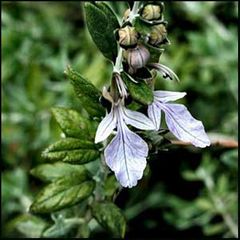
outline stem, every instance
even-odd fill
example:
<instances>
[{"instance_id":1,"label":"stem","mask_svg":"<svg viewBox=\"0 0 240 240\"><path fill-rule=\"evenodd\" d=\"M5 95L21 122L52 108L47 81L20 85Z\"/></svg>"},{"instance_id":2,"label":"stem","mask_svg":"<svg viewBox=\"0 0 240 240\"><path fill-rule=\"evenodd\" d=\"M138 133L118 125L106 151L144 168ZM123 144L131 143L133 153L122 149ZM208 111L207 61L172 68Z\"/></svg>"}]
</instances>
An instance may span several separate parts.
<instances>
[{"instance_id":1,"label":"stem","mask_svg":"<svg viewBox=\"0 0 240 240\"><path fill-rule=\"evenodd\" d=\"M134 4L132 9L129 15L129 22L132 23L133 23L134 19L135 21L136 16L138 16L138 13L137 12L139 7L140 1L134 1Z\"/></svg>"},{"instance_id":2,"label":"stem","mask_svg":"<svg viewBox=\"0 0 240 240\"><path fill-rule=\"evenodd\" d=\"M139 7L140 1L135 1L133 7L132 12L135 16L137 13L137 11Z\"/></svg>"},{"instance_id":3,"label":"stem","mask_svg":"<svg viewBox=\"0 0 240 240\"><path fill-rule=\"evenodd\" d=\"M115 63L113 67L113 74L116 73L120 74L123 70L123 63L122 65L123 57L123 49L120 45L118 48L118 54ZM134 1L133 7L129 15L128 21L129 21L132 25L135 20L135 19L138 15L138 11L140 3L140 1ZM103 169L105 173L102 177L102 182L104 182L106 180L108 172L104 159L104 155L102 153L101 155L101 164ZM116 95L116 91L117 87L115 85L114 81L112 81L111 84L111 92L115 102L119 97L117 93ZM120 186L119 191L114 197L114 201L115 199L122 189ZM104 142L104 149L106 146L106 142ZM96 200L98 200L98 195ZM96 199L96 196L95 197Z\"/></svg>"},{"instance_id":4,"label":"stem","mask_svg":"<svg viewBox=\"0 0 240 240\"><path fill-rule=\"evenodd\" d=\"M114 73L119 73L123 71L122 61L123 57L123 49L119 46L118 54L116 60L115 65L113 67L113 73L116 72ZM131 23L133 23L135 19L138 15L137 11L138 11L139 6L140 2L139 1L135 1L132 9L129 15L129 17L128 21Z\"/></svg>"},{"instance_id":5,"label":"stem","mask_svg":"<svg viewBox=\"0 0 240 240\"><path fill-rule=\"evenodd\" d=\"M205 170L206 169L202 169L201 174L203 178L204 182L205 185L208 190L210 196L215 206L215 207L222 216L223 219L226 225L229 229L233 235L234 237L238 238L238 228L231 216L227 211L221 198L216 195L213 191L214 183L211 177Z\"/></svg>"},{"instance_id":6,"label":"stem","mask_svg":"<svg viewBox=\"0 0 240 240\"><path fill-rule=\"evenodd\" d=\"M122 63L123 53L123 49L119 46L118 56L117 56L115 65L114 65L113 69L113 73L120 73L123 69Z\"/></svg>"},{"instance_id":7,"label":"stem","mask_svg":"<svg viewBox=\"0 0 240 240\"><path fill-rule=\"evenodd\" d=\"M64 221L65 223L74 224L82 224L86 221L85 220L84 218L68 218L70 219L65 219Z\"/></svg>"}]
</instances>

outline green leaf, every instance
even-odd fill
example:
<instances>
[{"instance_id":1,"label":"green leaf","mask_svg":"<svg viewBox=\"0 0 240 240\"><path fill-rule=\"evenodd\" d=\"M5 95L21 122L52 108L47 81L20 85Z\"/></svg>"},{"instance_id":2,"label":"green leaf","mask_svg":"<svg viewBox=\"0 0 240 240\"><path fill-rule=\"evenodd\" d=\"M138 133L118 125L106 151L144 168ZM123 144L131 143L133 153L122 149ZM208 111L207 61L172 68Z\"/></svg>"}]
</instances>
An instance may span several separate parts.
<instances>
[{"instance_id":1,"label":"green leaf","mask_svg":"<svg viewBox=\"0 0 240 240\"><path fill-rule=\"evenodd\" d=\"M96 148L96 146L93 142L82 140L71 138L66 138L61 140L60 140L55 143L51 145L42 153L42 157L47 160L53 161L57 161L61 160L64 162L66 162L74 164L83 164L92 161L96 160L99 156L99 152Z\"/></svg>"},{"instance_id":2,"label":"green leaf","mask_svg":"<svg viewBox=\"0 0 240 240\"><path fill-rule=\"evenodd\" d=\"M49 238L62 237L70 231L74 226L75 225L69 224L65 224L61 225L61 227L58 226L54 224L54 225L50 227L44 231L43 236L45 238Z\"/></svg>"},{"instance_id":3,"label":"green leaf","mask_svg":"<svg viewBox=\"0 0 240 240\"><path fill-rule=\"evenodd\" d=\"M114 204L110 202L103 202L101 203L95 203L92 207L92 213L93 215L99 223L101 225L107 230L111 232L114 236L123 238L125 234L126 228L126 222L124 217L122 214L120 209Z\"/></svg>"},{"instance_id":4,"label":"green leaf","mask_svg":"<svg viewBox=\"0 0 240 240\"><path fill-rule=\"evenodd\" d=\"M54 107L56 108L52 108L52 112L55 118L61 129L65 134L68 137L70 137L82 139L94 139L95 131L95 129L92 123L87 119L81 116L81 114L75 110L70 109L61 107Z\"/></svg>"},{"instance_id":5,"label":"green leaf","mask_svg":"<svg viewBox=\"0 0 240 240\"><path fill-rule=\"evenodd\" d=\"M136 17L134 22L134 26L137 32L138 32L142 35L146 35L150 34L151 30L151 25L146 23L141 20L141 17Z\"/></svg>"},{"instance_id":6,"label":"green leaf","mask_svg":"<svg viewBox=\"0 0 240 240\"><path fill-rule=\"evenodd\" d=\"M58 162L51 164L42 164L31 170L31 174L36 177L46 182L51 182L56 180L62 177L67 176L75 175L82 176L82 175L87 177L89 173L88 172L84 166L80 165L74 165L66 163Z\"/></svg>"},{"instance_id":7,"label":"green leaf","mask_svg":"<svg viewBox=\"0 0 240 240\"><path fill-rule=\"evenodd\" d=\"M164 50L164 49L152 46L151 45L146 43L146 44L143 45L149 50L150 54L150 58L148 62L153 63L158 63L159 61L159 59Z\"/></svg>"},{"instance_id":8,"label":"green leaf","mask_svg":"<svg viewBox=\"0 0 240 240\"><path fill-rule=\"evenodd\" d=\"M110 177L109 175L104 184L104 190L105 196L109 198L110 200L119 187L120 186L116 179L115 175L111 175Z\"/></svg>"},{"instance_id":9,"label":"green leaf","mask_svg":"<svg viewBox=\"0 0 240 240\"><path fill-rule=\"evenodd\" d=\"M220 195L228 192L229 186L228 176L226 176L226 172L225 174L222 174L218 177L216 185L216 192Z\"/></svg>"},{"instance_id":10,"label":"green leaf","mask_svg":"<svg viewBox=\"0 0 240 240\"><path fill-rule=\"evenodd\" d=\"M198 198L197 198L195 203L198 208L205 211L209 211L214 210L214 206L212 202L208 199L206 198L200 197Z\"/></svg>"},{"instance_id":11,"label":"green leaf","mask_svg":"<svg viewBox=\"0 0 240 240\"><path fill-rule=\"evenodd\" d=\"M78 97L81 103L83 108L92 116L96 117L100 117L104 115L105 111L99 101L100 95L101 97L99 90L90 82L83 78L80 74L69 67L68 67L65 73L67 77L71 82Z\"/></svg>"},{"instance_id":12,"label":"green leaf","mask_svg":"<svg viewBox=\"0 0 240 240\"><path fill-rule=\"evenodd\" d=\"M121 75L123 79L126 84L132 98L138 102L143 103L141 104L147 105L151 104L153 101L153 92L151 88L143 81L136 83L130 80L129 76L128 76L124 73L121 74Z\"/></svg>"},{"instance_id":13,"label":"green leaf","mask_svg":"<svg viewBox=\"0 0 240 240\"><path fill-rule=\"evenodd\" d=\"M220 161L223 162L226 166L232 170L234 170L238 168L238 164L237 166L238 160L237 162L238 156L238 149L232 149L234 150L229 150L223 153L220 158Z\"/></svg>"},{"instance_id":14,"label":"green leaf","mask_svg":"<svg viewBox=\"0 0 240 240\"><path fill-rule=\"evenodd\" d=\"M78 203L89 197L92 193L95 187L95 182L90 180L86 181L86 176L82 175L75 174L70 176L64 177L48 185L39 192L31 206L30 211L34 213L48 213L56 211L64 208L69 207Z\"/></svg>"},{"instance_id":15,"label":"green leaf","mask_svg":"<svg viewBox=\"0 0 240 240\"><path fill-rule=\"evenodd\" d=\"M34 216L29 214L23 214L14 219L10 222L8 224L6 228L6 232L12 232L17 230L20 233L30 238L37 238L41 237L43 231L47 226L48 225L44 220L39 217Z\"/></svg>"},{"instance_id":16,"label":"green leaf","mask_svg":"<svg viewBox=\"0 0 240 240\"><path fill-rule=\"evenodd\" d=\"M114 12L108 4L104 2L99 2L95 4L97 5L95 6L98 6L105 14L109 20L109 24L111 24L111 29L112 27L113 31L116 29L120 27L116 14Z\"/></svg>"},{"instance_id":17,"label":"green leaf","mask_svg":"<svg viewBox=\"0 0 240 240\"><path fill-rule=\"evenodd\" d=\"M21 196L26 194L27 192L28 186L28 182L26 170L23 169L19 167L13 170L9 171L4 171L2 175L2 187L1 191L2 195L2 201L8 203L9 201L9 199L16 199L21 198Z\"/></svg>"},{"instance_id":18,"label":"green leaf","mask_svg":"<svg viewBox=\"0 0 240 240\"><path fill-rule=\"evenodd\" d=\"M214 224L203 226L203 231L206 236L219 234L225 231L226 229L226 225L225 227L224 223L217 223L215 224Z\"/></svg>"},{"instance_id":19,"label":"green leaf","mask_svg":"<svg viewBox=\"0 0 240 240\"><path fill-rule=\"evenodd\" d=\"M79 225L79 222L75 221L75 219L67 219L59 218L53 225L45 230L42 235L44 238L48 238L63 237L67 235L72 229L74 227L77 225Z\"/></svg>"},{"instance_id":20,"label":"green leaf","mask_svg":"<svg viewBox=\"0 0 240 240\"><path fill-rule=\"evenodd\" d=\"M115 15L111 9L104 3L97 3L93 4L93 3L88 2L84 4L86 16L86 21L88 28L88 29L93 40L105 57L112 61L115 61L117 54L117 43L115 38L114 31L115 29L119 28L119 24L117 19Z\"/></svg>"},{"instance_id":21,"label":"green leaf","mask_svg":"<svg viewBox=\"0 0 240 240\"><path fill-rule=\"evenodd\" d=\"M186 170L182 172L182 175L185 180L192 181L199 181L202 179L200 178L199 177L195 172L187 170Z\"/></svg>"},{"instance_id":22,"label":"green leaf","mask_svg":"<svg viewBox=\"0 0 240 240\"><path fill-rule=\"evenodd\" d=\"M83 223L79 228L80 237L83 238L89 238L90 234L90 230L89 225L88 223Z\"/></svg>"}]
</instances>

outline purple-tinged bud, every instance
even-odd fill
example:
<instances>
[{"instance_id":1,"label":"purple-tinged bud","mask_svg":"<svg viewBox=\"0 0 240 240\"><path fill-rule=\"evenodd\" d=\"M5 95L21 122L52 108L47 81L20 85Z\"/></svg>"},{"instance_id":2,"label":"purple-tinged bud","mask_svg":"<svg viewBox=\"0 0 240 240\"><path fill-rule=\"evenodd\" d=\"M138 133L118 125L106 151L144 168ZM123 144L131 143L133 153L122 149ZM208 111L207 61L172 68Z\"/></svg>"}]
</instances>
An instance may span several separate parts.
<instances>
[{"instance_id":1,"label":"purple-tinged bud","mask_svg":"<svg viewBox=\"0 0 240 240\"><path fill-rule=\"evenodd\" d=\"M130 74L135 73L137 69L144 67L147 63L150 57L150 54L147 48L142 45L138 45L136 48L130 49L124 51L124 58L126 59L129 66L129 72Z\"/></svg>"}]
</instances>

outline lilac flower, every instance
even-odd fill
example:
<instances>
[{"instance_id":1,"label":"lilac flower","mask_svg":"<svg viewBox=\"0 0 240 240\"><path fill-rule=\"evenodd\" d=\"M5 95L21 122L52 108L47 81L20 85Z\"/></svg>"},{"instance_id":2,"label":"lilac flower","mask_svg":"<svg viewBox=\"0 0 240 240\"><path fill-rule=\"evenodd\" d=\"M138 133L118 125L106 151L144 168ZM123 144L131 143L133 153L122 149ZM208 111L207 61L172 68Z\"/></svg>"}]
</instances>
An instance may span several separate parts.
<instances>
[{"instance_id":1,"label":"lilac flower","mask_svg":"<svg viewBox=\"0 0 240 240\"><path fill-rule=\"evenodd\" d=\"M101 122L98 127L95 138L95 144L104 140L112 133L115 128L117 128L117 132L116 135L105 149L104 154L106 163L112 171L114 171L117 179L123 187L128 187L130 188L136 185L138 180L142 178L144 170L146 166L146 158L148 154L148 146L146 142L139 136L128 128L127 124L134 126L136 128L144 130L153 130L155 127L151 120L141 113L134 111L125 108L122 99L117 103L113 103L112 106L111 112L105 116L105 117Z\"/></svg>"},{"instance_id":2,"label":"lilac flower","mask_svg":"<svg viewBox=\"0 0 240 240\"><path fill-rule=\"evenodd\" d=\"M158 91L154 91L154 100L152 104L148 108L148 115L150 119L154 122L155 128L157 131L160 127L161 117L161 112L162 110L165 114L166 123L170 131L179 139L186 142L191 142L194 146L203 148L210 145L209 139L204 129L202 122L193 118L185 106L181 104L168 103L169 101L173 101L182 98L187 94L184 92Z\"/></svg>"}]
</instances>

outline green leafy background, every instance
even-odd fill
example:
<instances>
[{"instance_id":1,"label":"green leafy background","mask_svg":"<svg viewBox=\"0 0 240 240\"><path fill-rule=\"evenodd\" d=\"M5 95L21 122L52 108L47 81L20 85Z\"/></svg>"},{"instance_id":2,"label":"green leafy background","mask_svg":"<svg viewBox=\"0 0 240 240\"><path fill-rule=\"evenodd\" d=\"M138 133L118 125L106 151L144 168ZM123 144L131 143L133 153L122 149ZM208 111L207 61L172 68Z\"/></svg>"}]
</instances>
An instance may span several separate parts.
<instances>
[{"instance_id":1,"label":"green leafy background","mask_svg":"<svg viewBox=\"0 0 240 240\"><path fill-rule=\"evenodd\" d=\"M180 83L164 80L159 76L156 82L158 89L188 92L183 102L196 118L202 120L207 131L212 140L222 142L202 150L189 146L173 145L166 151L151 152L144 179L133 189L123 189L116 197L116 205L121 208L127 221L126 237L197 237L202 236L233 237L236 229L238 208L237 201L237 119L238 92L237 75L237 60L238 44L237 32L238 2L173 2L165 4L165 18L168 22L169 39L172 44L165 49L160 61L175 71L180 79ZM104 225L98 225L96 221L92 221L87 225L73 216L76 211L81 211L85 203L71 207L73 203L67 198L71 194L76 194L76 202L84 196L78 190L81 179L85 179L86 196L90 193L94 183L88 179L88 171L94 173L98 167L99 159L93 162L90 169L75 169L76 181L67 179L70 189L62 189L61 195L55 196L57 202L62 199L61 204L56 206L56 210L60 210L63 204L70 207L67 212L54 213L50 217L44 215L44 219L29 213L29 208L35 196L45 185L30 174L31 168L33 175L41 179L47 173L50 186L56 190L59 186L50 182L61 175L61 164L54 162L54 151L58 146L52 146L43 154L47 159L52 157L57 175L52 175L44 170L44 163L40 153L51 144L58 141L61 135L61 122L56 122L51 111L52 106L55 115L64 108L71 107L73 119L78 119L89 130L88 139L94 138L95 125L87 126L83 119L88 115L82 104L95 111L87 102L87 96L79 100L76 96L70 83L63 74L69 64L100 90L104 84L109 84L112 66L96 47L86 27L83 7L81 2L3 2L2 7L2 217L2 235L6 237L13 236L39 237L45 228L44 237L78 236L83 237L91 236L100 237L110 236L113 226L107 226L108 232L104 231ZM114 207L107 217L119 219L116 226L120 226L116 235L121 236L125 230L124 219ZM103 217L102 212L111 209L111 203L103 202L97 206L93 206L95 218L100 222ZM117 187L114 177L111 176L100 191L105 191L106 196L111 196ZM108 3L120 17L127 7L127 2ZM92 154L84 157L85 161L92 161L99 146L91 146L85 143L87 147L92 149ZM65 141L77 141L74 137L75 132L70 129L65 134L70 138ZM67 166L69 161L74 161L74 152L70 157L61 152ZM77 153L84 155L84 151L76 144ZM49 194L41 190L42 199ZM47 212L45 203L41 211ZM74 113L74 109L80 112L80 116ZM157 135L154 140L158 142Z\"/></svg>"}]
</instances>

